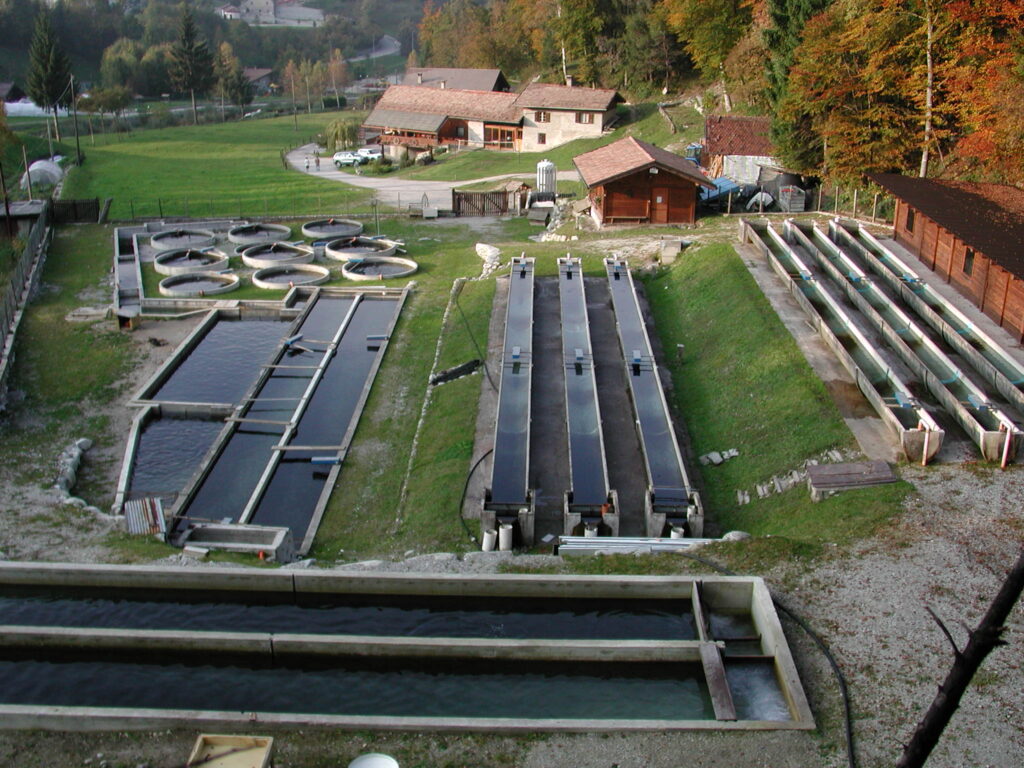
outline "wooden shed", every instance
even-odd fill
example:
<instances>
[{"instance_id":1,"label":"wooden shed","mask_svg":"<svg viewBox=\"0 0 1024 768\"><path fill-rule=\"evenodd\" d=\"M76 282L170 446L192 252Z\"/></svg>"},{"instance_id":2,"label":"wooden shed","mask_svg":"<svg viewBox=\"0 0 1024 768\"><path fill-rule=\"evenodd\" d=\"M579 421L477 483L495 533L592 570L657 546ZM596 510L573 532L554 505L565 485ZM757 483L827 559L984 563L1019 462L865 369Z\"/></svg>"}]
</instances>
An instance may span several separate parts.
<instances>
[{"instance_id":1,"label":"wooden shed","mask_svg":"<svg viewBox=\"0 0 1024 768\"><path fill-rule=\"evenodd\" d=\"M1007 185L916 178L893 174L870 174L869 178L893 194L896 199L894 238L943 279L972 301L987 315L1019 340L1024 342L1024 191Z\"/></svg>"},{"instance_id":2,"label":"wooden shed","mask_svg":"<svg viewBox=\"0 0 1024 768\"><path fill-rule=\"evenodd\" d=\"M608 223L693 224L696 219L697 188L701 185L714 190L714 185L708 181L692 161L632 137L628 137L575 157L574 163L588 188L592 216L599 226Z\"/></svg>"}]
</instances>

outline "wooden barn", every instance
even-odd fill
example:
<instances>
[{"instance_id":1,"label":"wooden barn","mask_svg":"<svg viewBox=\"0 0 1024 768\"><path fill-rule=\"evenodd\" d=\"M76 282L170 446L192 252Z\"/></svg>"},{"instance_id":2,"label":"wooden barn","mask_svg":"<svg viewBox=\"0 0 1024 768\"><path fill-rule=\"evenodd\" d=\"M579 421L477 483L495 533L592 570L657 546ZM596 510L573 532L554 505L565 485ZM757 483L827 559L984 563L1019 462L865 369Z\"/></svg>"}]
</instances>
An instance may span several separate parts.
<instances>
[{"instance_id":1,"label":"wooden barn","mask_svg":"<svg viewBox=\"0 0 1024 768\"><path fill-rule=\"evenodd\" d=\"M614 223L690 224L696 221L697 186L714 187L692 161L632 137L628 137L575 157L574 163L588 189L592 216L599 226Z\"/></svg>"},{"instance_id":2,"label":"wooden barn","mask_svg":"<svg viewBox=\"0 0 1024 768\"><path fill-rule=\"evenodd\" d=\"M870 174L869 178L893 194L896 199L894 238L943 279L972 301L987 315L1020 341L1024 341L1024 191L1007 185L915 178L892 174Z\"/></svg>"}]
</instances>

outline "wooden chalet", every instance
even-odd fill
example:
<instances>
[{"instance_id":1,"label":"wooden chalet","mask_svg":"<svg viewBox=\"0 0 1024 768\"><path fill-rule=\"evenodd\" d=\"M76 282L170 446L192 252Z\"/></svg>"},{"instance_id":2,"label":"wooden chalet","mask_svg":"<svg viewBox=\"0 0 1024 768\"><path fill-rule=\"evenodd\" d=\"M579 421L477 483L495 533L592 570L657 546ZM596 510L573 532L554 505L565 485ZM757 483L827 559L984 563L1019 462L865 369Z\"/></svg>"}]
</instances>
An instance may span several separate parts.
<instances>
[{"instance_id":1,"label":"wooden chalet","mask_svg":"<svg viewBox=\"0 0 1024 768\"><path fill-rule=\"evenodd\" d=\"M407 69L401 84L405 85L462 90L492 91L507 92L511 90L510 85L500 69L433 68L422 67Z\"/></svg>"},{"instance_id":2,"label":"wooden chalet","mask_svg":"<svg viewBox=\"0 0 1024 768\"><path fill-rule=\"evenodd\" d=\"M396 85L388 88L363 124L364 129L379 133L379 142L395 157L408 151L416 153L444 144L479 146L495 148L514 148L521 137L520 114L514 105L516 94L501 92Z\"/></svg>"},{"instance_id":3,"label":"wooden chalet","mask_svg":"<svg viewBox=\"0 0 1024 768\"><path fill-rule=\"evenodd\" d=\"M758 182L761 170L764 166L775 166L774 149L769 136L770 128L770 119L766 117L734 116L709 116L705 121L704 152L705 157L703 164L711 178L726 176L741 184L753 184Z\"/></svg>"},{"instance_id":4,"label":"wooden chalet","mask_svg":"<svg viewBox=\"0 0 1024 768\"><path fill-rule=\"evenodd\" d=\"M974 303L987 315L1020 341L1024 341L1024 192L1015 186L909 177L896 174L869 174L868 178L892 193L896 199L894 239L916 255L924 264Z\"/></svg>"},{"instance_id":5,"label":"wooden chalet","mask_svg":"<svg viewBox=\"0 0 1024 768\"><path fill-rule=\"evenodd\" d=\"M697 190L699 186L715 189L692 161L632 137L628 137L575 157L574 163L587 187L592 216L599 226L608 223L693 224L696 219Z\"/></svg>"}]
</instances>

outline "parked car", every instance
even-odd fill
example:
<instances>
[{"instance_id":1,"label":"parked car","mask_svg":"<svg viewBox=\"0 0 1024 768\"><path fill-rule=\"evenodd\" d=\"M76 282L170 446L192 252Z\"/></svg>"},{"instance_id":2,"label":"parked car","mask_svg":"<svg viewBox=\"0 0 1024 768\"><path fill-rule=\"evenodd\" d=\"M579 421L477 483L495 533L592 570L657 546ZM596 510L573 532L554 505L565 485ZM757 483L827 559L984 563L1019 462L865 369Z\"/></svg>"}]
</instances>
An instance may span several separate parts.
<instances>
[{"instance_id":1,"label":"parked car","mask_svg":"<svg viewBox=\"0 0 1024 768\"><path fill-rule=\"evenodd\" d=\"M364 164L368 162L367 158L355 152L347 151L339 151L333 155L333 161L336 167L351 166L356 166Z\"/></svg>"},{"instance_id":2,"label":"parked car","mask_svg":"<svg viewBox=\"0 0 1024 768\"><path fill-rule=\"evenodd\" d=\"M382 147L378 146L369 146L360 148L355 152L369 161L380 160L383 156Z\"/></svg>"}]
</instances>

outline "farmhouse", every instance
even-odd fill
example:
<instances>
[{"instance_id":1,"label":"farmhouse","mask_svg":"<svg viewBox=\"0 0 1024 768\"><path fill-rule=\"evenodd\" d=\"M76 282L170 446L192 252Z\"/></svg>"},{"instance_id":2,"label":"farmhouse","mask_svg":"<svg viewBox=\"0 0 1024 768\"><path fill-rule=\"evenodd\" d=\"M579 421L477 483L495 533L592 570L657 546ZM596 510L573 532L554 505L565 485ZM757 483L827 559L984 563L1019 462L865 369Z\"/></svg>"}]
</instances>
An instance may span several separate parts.
<instances>
[{"instance_id":1,"label":"farmhouse","mask_svg":"<svg viewBox=\"0 0 1024 768\"><path fill-rule=\"evenodd\" d=\"M598 137L616 121L616 105L623 100L616 90L579 87L573 85L567 85L532 83L518 97L516 104L522 111L522 151L541 151L579 138Z\"/></svg>"},{"instance_id":2,"label":"farmhouse","mask_svg":"<svg viewBox=\"0 0 1024 768\"><path fill-rule=\"evenodd\" d=\"M762 167L778 165L773 156L774 151L769 137L770 119L765 117L710 116L705 121L704 149L705 157L703 164L711 178L726 176L741 184L754 184L758 182Z\"/></svg>"},{"instance_id":3,"label":"farmhouse","mask_svg":"<svg viewBox=\"0 0 1024 768\"><path fill-rule=\"evenodd\" d=\"M401 84L405 85L462 90L495 91L506 92L510 90L510 86L500 69L431 68L412 68L407 70Z\"/></svg>"},{"instance_id":4,"label":"farmhouse","mask_svg":"<svg viewBox=\"0 0 1024 768\"><path fill-rule=\"evenodd\" d=\"M898 174L869 174L868 178L895 195L894 238L1017 339L1024 342L1024 191L1007 185L906 177Z\"/></svg>"},{"instance_id":5,"label":"farmhouse","mask_svg":"<svg viewBox=\"0 0 1024 768\"><path fill-rule=\"evenodd\" d=\"M273 70L268 68L245 67L243 71L244 76L252 87L256 95L265 95L271 91L271 87Z\"/></svg>"},{"instance_id":6,"label":"farmhouse","mask_svg":"<svg viewBox=\"0 0 1024 768\"><path fill-rule=\"evenodd\" d=\"M501 92L396 85L388 88L363 124L364 130L381 133L378 140L392 156L399 157L407 152L421 152L445 144L511 148L521 136L521 114L514 104L517 95Z\"/></svg>"},{"instance_id":7,"label":"farmhouse","mask_svg":"<svg viewBox=\"0 0 1024 768\"><path fill-rule=\"evenodd\" d=\"M714 188L690 160L631 137L627 137L574 158L574 163L588 189L592 216L598 225L621 222L663 224L691 224L695 222L698 186Z\"/></svg>"},{"instance_id":8,"label":"farmhouse","mask_svg":"<svg viewBox=\"0 0 1024 768\"><path fill-rule=\"evenodd\" d=\"M424 75L424 84L393 85L385 92L363 124L364 133L380 133L379 143L391 148L388 153L397 158L407 152L421 152L440 145L466 146L519 151L539 151L579 138L600 136L615 120L615 105L622 100L615 90L532 83L520 94L494 90L449 88L447 79L435 86L429 85ZM475 70L451 70L455 72L471 72ZM503 78L492 81L498 86Z\"/></svg>"}]
</instances>

